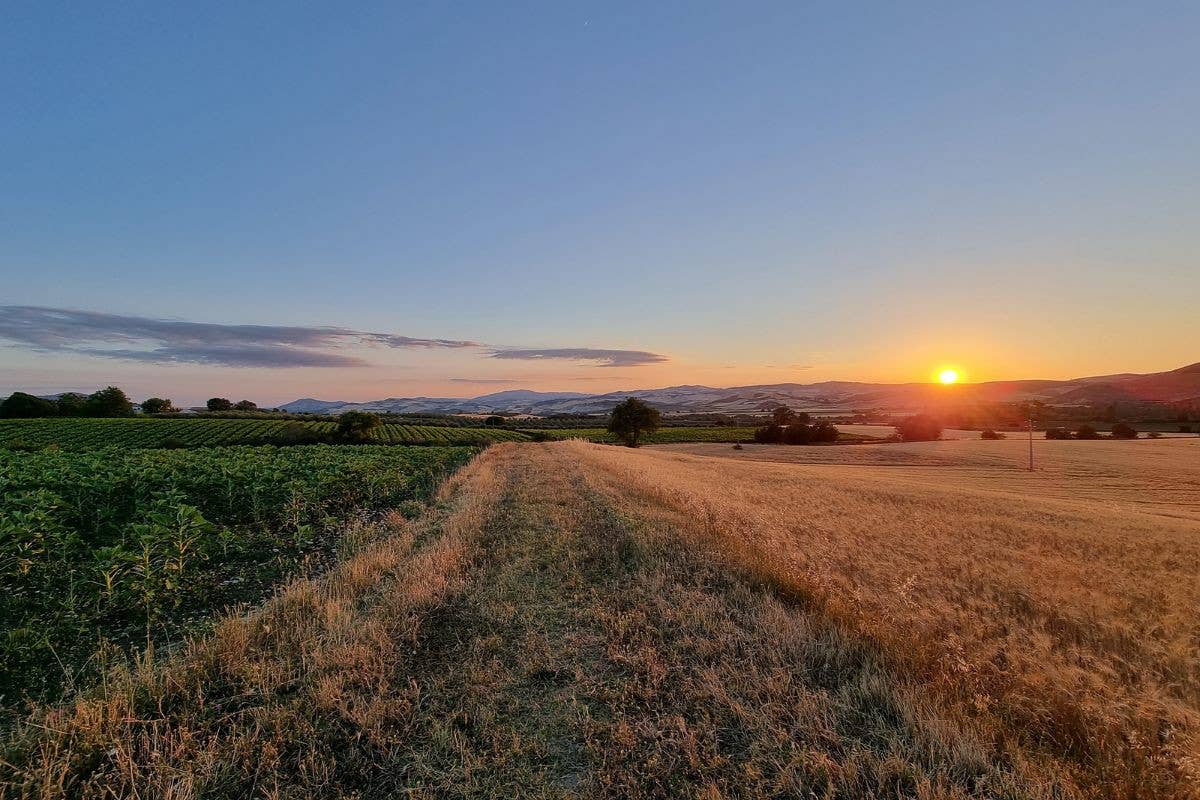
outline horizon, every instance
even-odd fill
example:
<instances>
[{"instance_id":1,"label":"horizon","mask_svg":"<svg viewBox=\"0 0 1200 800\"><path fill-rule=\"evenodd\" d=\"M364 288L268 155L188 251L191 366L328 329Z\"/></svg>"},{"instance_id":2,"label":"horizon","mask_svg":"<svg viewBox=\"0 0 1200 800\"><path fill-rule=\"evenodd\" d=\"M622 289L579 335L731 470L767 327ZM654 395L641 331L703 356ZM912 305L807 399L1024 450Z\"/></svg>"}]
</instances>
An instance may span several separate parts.
<instances>
[{"instance_id":1,"label":"horizon","mask_svg":"<svg viewBox=\"0 0 1200 800\"><path fill-rule=\"evenodd\" d=\"M0 373L9 389L47 394L113 385L194 405L213 395L237 395L270 406L301 397L473 397L508 388L593 394L689 384L718 387L831 381L924 383L953 368L965 383L1167 371L1194 362L1200 163L1189 133L1200 126L1193 41L1200 6L1096 9L1090 6L801 8L777 2L742 10L711 3L687 8L525 6L464 12L373 4L345 10L269 3L188 9L31 7L12 15L0 36L8 121L0 130L6 191L0 201Z\"/></svg>"}]
</instances>

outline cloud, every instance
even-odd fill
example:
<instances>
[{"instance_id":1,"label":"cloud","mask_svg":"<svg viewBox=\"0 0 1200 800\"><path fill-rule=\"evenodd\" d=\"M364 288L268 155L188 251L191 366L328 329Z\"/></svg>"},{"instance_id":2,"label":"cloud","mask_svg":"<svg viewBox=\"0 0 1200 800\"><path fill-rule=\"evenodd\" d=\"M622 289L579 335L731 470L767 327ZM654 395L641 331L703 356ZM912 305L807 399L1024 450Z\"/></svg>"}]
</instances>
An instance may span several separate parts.
<instances>
[{"instance_id":1,"label":"cloud","mask_svg":"<svg viewBox=\"0 0 1200 800\"><path fill-rule=\"evenodd\" d=\"M545 348L543 349L495 349L488 355L492 358L522 360L549 360L553 359L597 362L594 366L609 367L621 367L638 366L669 361L666 356L646 351L585 348Z\"/></svg>"},{"instance_id":2,"label":"cloud","mask_svg":"<svg viewBox=\"0 0 1200 800\"><path fill-rule=\"evenodd\" d=\"M32 306L0 306L0 339L42 351L61 351L114 359L159 363L188 363L242 367L266 367L270 368L366 366L363 358L336 352L344 348L359 345L395 348L478 348L480 343L458 340L420 338L334 327L320 327L212 324Z\"/></svg>"}]
</instances>

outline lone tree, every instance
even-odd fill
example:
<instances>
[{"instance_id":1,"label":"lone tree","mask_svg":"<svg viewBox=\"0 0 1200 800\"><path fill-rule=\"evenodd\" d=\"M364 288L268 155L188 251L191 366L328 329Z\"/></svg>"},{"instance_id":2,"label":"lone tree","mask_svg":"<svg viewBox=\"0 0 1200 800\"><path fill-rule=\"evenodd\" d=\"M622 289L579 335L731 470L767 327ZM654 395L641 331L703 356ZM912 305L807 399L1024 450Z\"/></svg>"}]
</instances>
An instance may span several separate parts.
<instances>
[{"instance_id":1,"label":"lone tree","mask_svg":"<svg viewBox=\"0 0 1200 800\"><path fill-rule=\"evenodd\" d=\"M940 439L942 431L941 422L932 416L925 414L917 414L903 420L895 426L897 432L903 441L909 442L920 441L932 441Z\"/></svg>"},{"instance_id":2,"label":"lone tree","mask_svg":"<svg viewBox=\"0 0 1200 800\"><path fill-rule=\"evenodd\" d=\"M152 397L142 401L141 406L143 413L147 414L170 413L176 411L170 399Z\"/></svg>"},{"instance_id":3,"label":"lone tree","mask_svg":"<svg viewBox=\"0 0 1200 800\"><path fill-rule=\"evenodd\" d=\"M87 403L87 411L89 416L98 417L120 417L133 416L133 404L124 392L119 387L109 386L88 396Z\"/></svg>"},{"instance_id":4,"label":"lone tree","mask_svg":"<svg viewBox=\"0 0 1200 800\"><path fill-rule=\"evenodd\" d=\"M345 441L358 442L370 441L374 437L374 432L382 423L381 419L377 414L359 411L347 411L340 415L337 429L339 437Z\"/></svg>"},{"instance_id":5,"label":"lone tree","mask_svg":"<svg viewBox=\"0 0 1200 800\"><path fill-rule=\"evenodd\" d=\"M11 418L27 418L56 416L58 412L57 406L53 401L22 392L15 392L0 404L0 417Z\"/></svg>"},{"instance_id":6,"label":"lone tree","mask_svg":"<svg viewBox=\"0 0 1200 800\"><path fill-rule=\"evenodd\" d=\"M614 407L608 425L608 431L614 434L630 447L637 447L642 436L653 433L659 428L660 414L657 410L638 399L631 397Z\"/></svg>"},{"instance_id":7,"label":"lone tree","mask_svg":"<svg viewBox=\"0 0 1200 800\"><path fill-rule=\"evenodd\" d=\"M206 406L209 411L228 411L233 409L233 403L225 398L215 397L210 399L206 402Z\"/></svg>"}]
</instances>

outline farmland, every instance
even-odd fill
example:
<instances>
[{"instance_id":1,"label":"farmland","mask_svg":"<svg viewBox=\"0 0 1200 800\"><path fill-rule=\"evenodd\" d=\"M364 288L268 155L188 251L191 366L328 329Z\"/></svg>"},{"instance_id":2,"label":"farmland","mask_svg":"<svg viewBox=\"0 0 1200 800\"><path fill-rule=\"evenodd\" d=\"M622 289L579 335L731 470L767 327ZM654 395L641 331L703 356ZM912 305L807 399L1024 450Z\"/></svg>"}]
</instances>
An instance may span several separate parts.
<instances>
[{"instance_id":1,"label":"farmland","mask_svg":"<svg viewBox=\"0 0 1200 800\"><path fill-rule=\"evenodd\" d=\"M662 427L644 438L645 443L656 444L705 442L724 442L733 443L753 441L754 427L744 426L687 426L685 427ZM613 443L618 439L602 427L590 427L586 428L560 428L531 430L527 432L548 439L581 439L594 442Z\"/></svg>"},{"instance_id":2,"label":"farmland","mask_svg":"<svg viewBox=\"0 0 1200 800\"><path fill-rule=\"evenodd\" d=\"M1030 476L1012 462L1011 442L955 442L822 448L694 444L629 450L574 441L497 445L443 485L436 507L392 527L321 577L297 581L252 614L228 618L169 657L114 670L103 688L39 710L13 731L0 766L0 780L33 795L112 795L255 796L750 796L1097 798L1192 798L1197 793L1194 756L1200 724L1193 611L1199 602L1200 530L1194 517L1162 511L1195 484L1196 441L1039 442L1043 467ZM1101 475L1110 475L1109 505L1085 491ZM1161 491L1142 503L1146 485L1120 486L1137 472Z\"/></svg>"},{"instance_id":3,"label":"farmland","mask_svg":"<svg viewBox=\"0 0 1200 800\"><path fill-rule=\"evenodd\" d=\"M333 434L337 423L326 421L249 418L235 419L203 418L125 418L105 419L69 418L60 419L0 420L0 447L22 446L36 448L53 445L65 450L80 451L104 447L137 448L155 448L164 446L201 447L278 443L295 433ZM500 441L520 441L529 438L523 434L501 429L384 423L376 432L376 440L386 444L483 444Z\"/></svg>"},{"instance_id":4,"label":"farmland","mask_svg":"<svg viewBox=\"0 0 1200 800\"><path fill-rule=\"evenodd\" d=\"M258 601L278 581L297 572L322 568L344 544L367 534L370 513L419 508L441 481L474 454L471 448L323 447L239 447L186 450L103 450L87 454L52 450L33 453L0 452L0 570L6 590L0 600L0 695L7 706L22 697L53 697L65 688L84 685L101 671L103 662L133 645L169 639L212 612L243 601Z\"/></svg>"}]
</instances>

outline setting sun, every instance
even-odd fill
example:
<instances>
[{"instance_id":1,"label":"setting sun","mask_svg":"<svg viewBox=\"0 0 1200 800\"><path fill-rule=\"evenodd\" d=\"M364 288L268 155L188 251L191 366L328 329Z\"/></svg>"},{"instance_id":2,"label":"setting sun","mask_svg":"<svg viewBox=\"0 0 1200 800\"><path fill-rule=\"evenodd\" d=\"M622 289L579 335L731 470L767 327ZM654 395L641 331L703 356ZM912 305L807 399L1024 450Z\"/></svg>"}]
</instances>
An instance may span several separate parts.
<instances>
[{"instance_id":1,"label":"setting sun","mask_svg":"<svg viewBox=\"0 0 1200 800\"><path fill-rule=\"evenodd\" d=\"M939 372L938 378L941 383L947 385L955 383L959 380L959 374L957 370L951 369L944 369Z\"/></svg>"}]
</instances>

